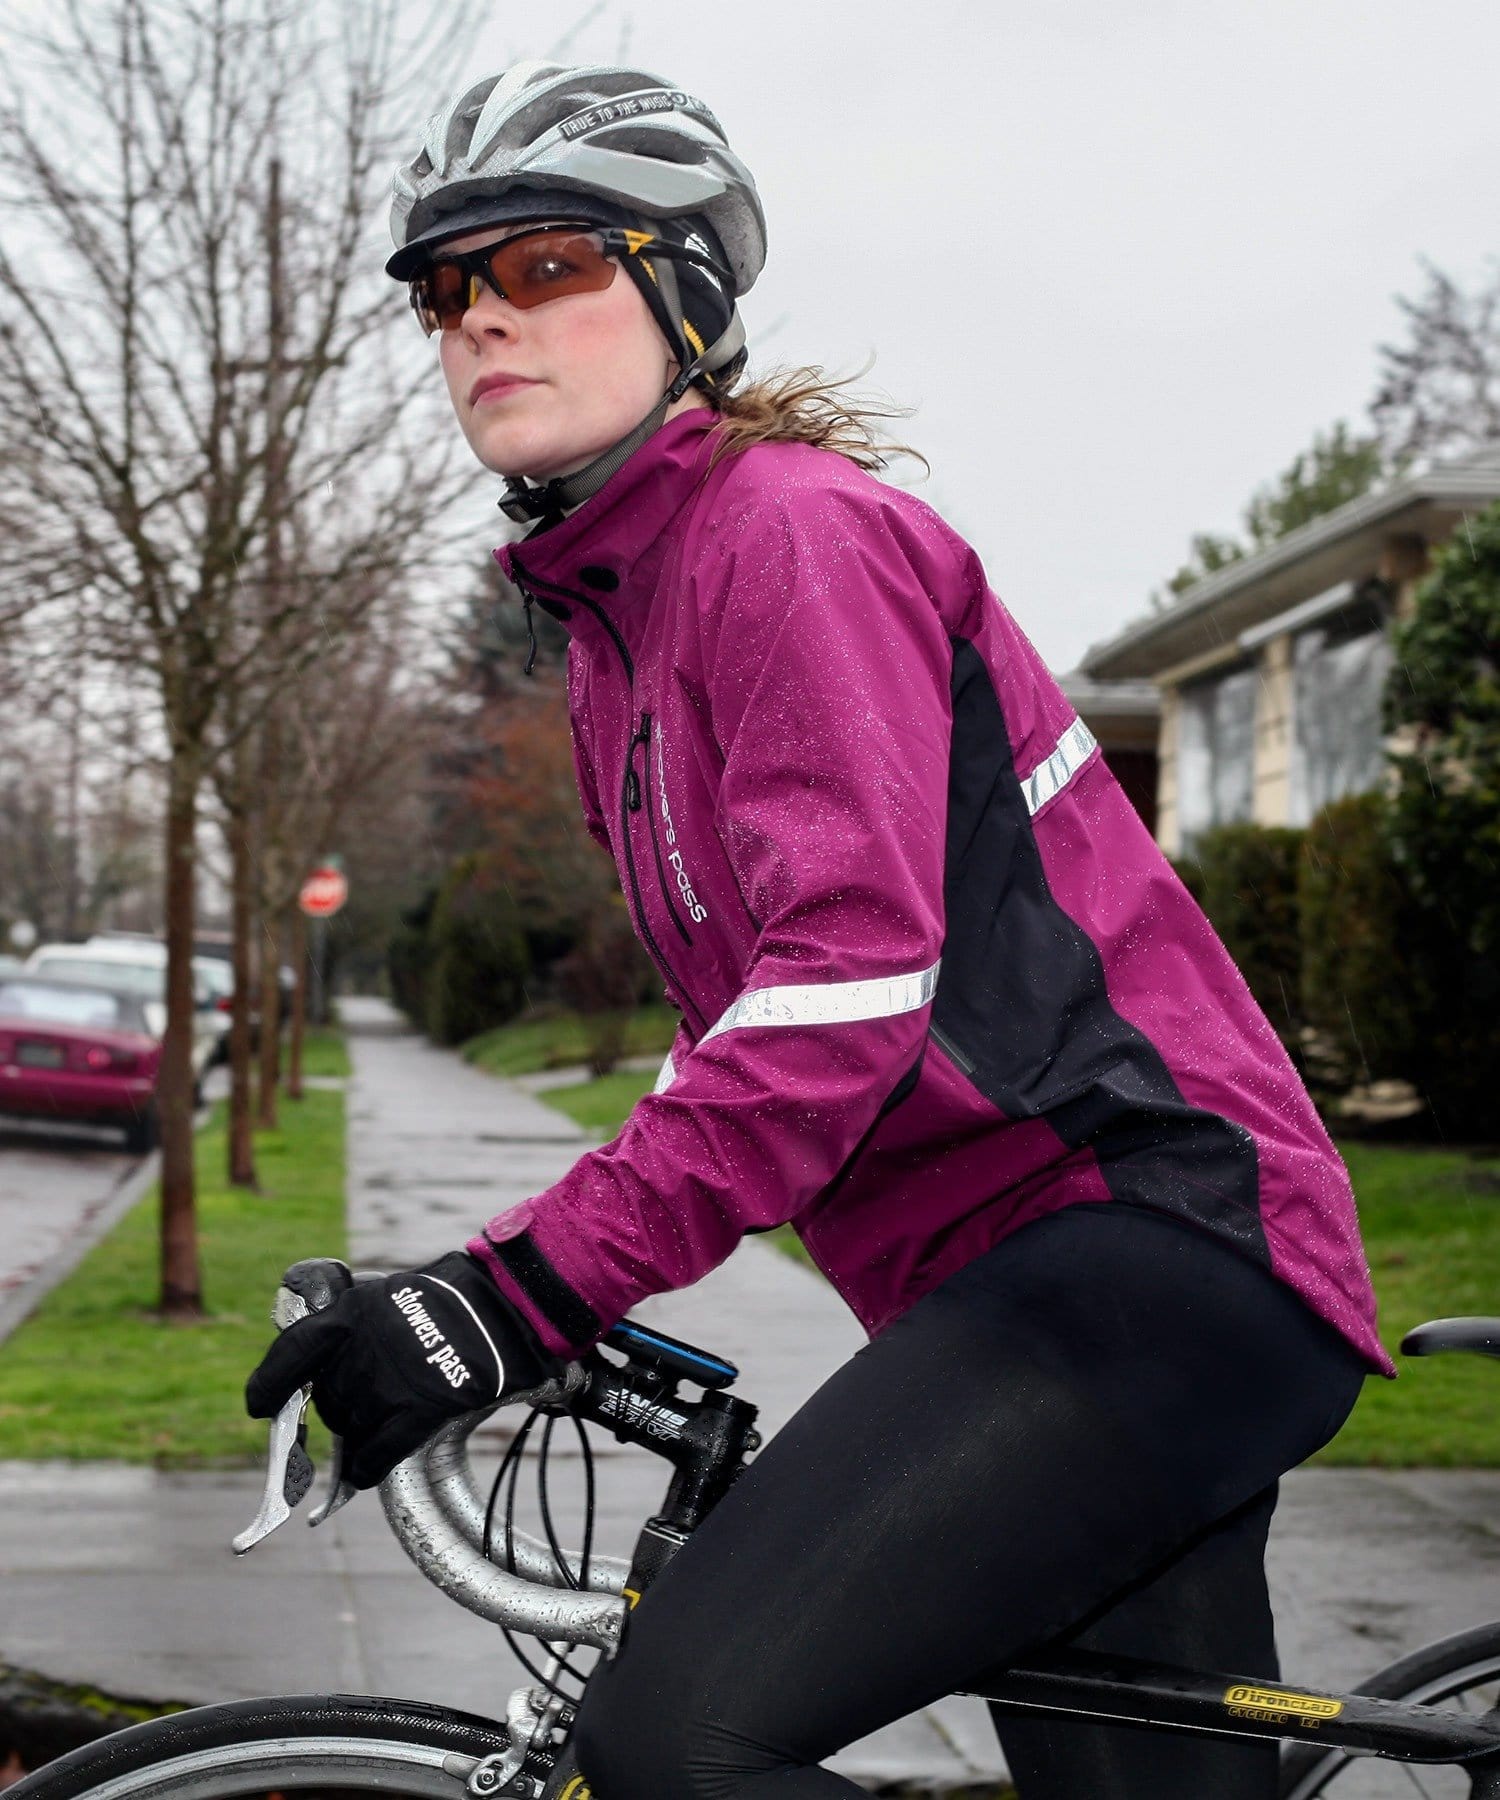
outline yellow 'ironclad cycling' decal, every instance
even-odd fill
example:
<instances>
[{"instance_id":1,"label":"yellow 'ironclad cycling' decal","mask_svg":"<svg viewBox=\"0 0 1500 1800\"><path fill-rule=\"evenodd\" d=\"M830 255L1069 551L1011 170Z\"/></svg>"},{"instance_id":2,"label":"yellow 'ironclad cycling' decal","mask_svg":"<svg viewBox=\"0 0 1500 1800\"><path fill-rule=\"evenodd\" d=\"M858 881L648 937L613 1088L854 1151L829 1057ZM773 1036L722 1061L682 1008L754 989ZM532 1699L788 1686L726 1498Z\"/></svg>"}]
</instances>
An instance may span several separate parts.
<instances>
[{"instance_id":1,"label":"yellow 'ironclad cycling' decal","mask_svg":"<svg viewBox=\"0 0 1500 1800\"><path fill-rule=\"evenodd\" d=\"M1343 1701L1322 1696L1307 1695L1248 1684L1237 1684L1226 1690L1224 1704L1234 1716L1278 1723L1295 1723L1311 1727L1338 1716L1344 1709Z\"/></svg>"}]
</instances>

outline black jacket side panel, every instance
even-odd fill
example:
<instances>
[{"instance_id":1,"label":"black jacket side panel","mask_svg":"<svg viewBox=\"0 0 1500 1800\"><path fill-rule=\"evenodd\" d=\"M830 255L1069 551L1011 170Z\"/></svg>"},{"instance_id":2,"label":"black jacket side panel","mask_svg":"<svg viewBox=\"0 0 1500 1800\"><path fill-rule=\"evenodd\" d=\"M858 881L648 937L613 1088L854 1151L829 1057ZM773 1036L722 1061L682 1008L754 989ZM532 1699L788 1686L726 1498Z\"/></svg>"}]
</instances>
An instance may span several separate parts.
<instances>
[{"instance_id":1,"label":"black jacket side panel","mask_svg":"<svg viewBox=\"0 0 1500 1800\"><path fill-rule=\"evenodd\" d=\"M1266 1267L1270 1260L1258 1207L1257 1150L1246 1128L1187 1103L1154 1043L1113 1010L1098 947L1052 897L1016 771L1002 711L981 655L969 642L954 643L953 726L945 873L946 938L932 1021L978 1089L1010 1119L1043 1119L1067 1146L1092 1150L1111 1196L1201 1225Z\"/></svg>"}]
</instances>

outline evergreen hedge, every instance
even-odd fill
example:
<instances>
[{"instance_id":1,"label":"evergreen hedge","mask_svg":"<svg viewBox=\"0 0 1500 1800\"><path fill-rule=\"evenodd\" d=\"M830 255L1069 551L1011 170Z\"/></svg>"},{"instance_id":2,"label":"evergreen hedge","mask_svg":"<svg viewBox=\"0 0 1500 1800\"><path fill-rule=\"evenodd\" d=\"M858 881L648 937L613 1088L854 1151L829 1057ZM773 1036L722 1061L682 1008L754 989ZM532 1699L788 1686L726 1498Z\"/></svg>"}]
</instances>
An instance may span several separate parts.
<instances>
[{"instance_id":1,"label":"evergreen hedge","mask_svg":"<svg viewBox=\"0 0 1500 1800\"><path fill-rule=\"evenodd\" d=\"M1387 726L1406 740L1393 759L1396 781L1391 801L1390 838L1411 907L1407 979L1414 1007L1419 1063L1413 1073L1443 1131L1452 1137L1495 1140L1500 1131L1500 833L1500 508L1498 503L1464 524L1434 556L1430 575L1419 588L1413 616L1393 629L1395 662L1387 691Z\"/></svg>"},{"instance_id":2,"label":"evergreen hedge","mask_svg":"<svg viewBox=\"0 0 1500 1800\"><path fill-rule=\"evenodd\" d=\"M414 906L402 912L387 951L387 966L394 1002L415 1023L424 1025L426 1017L426 982L432 959L430 925L438 894L434 887Z\"/></svg>"},{"instance_id":3,"label":"evergreen hedge","mask_svg":"<svg viewBox=\"0 0 1500 1800\"><path fill-rule=\"evenodd\" d=\"M1300 995L1302 954L1298 901L1298 871L1303 832L1244 823L1215 827L1198 837L1189 867L1178 869L1245 978L1252 994L1295 1059L1301 1061L1303 1016Z\"/></svg>"},{"instance_id":4,"label":"evergreen hedge","mask_svg":"<svg viewBox=\"0 0 1500 1800\"><path fill-rule=\"evenodd\" d=\"M454 861L439 890L429 923L429 964L425 984L425 1018L428 1034L438 1043L454 1045L513 1018L523 1008L529 960L517 904L483 855L473 852Z\"/></svg>"},{"instance_id":5,"label":"evergreen hedge","mask_svg":"<svg viewBox=\"0 0 1500 1800\"><path fill-rule=\"evenodd\" d=\"M1421 1061L1407 952L1410 935L1409 910L1389 842L1388 806L1378 793L1341 798L1327 805L1307 827L1299 876L1302 1012L1320 1047L1320 1075L1325 1085L1346 1088L1360 1082L1409 1076Z\"/></svg>"}]
</instances>

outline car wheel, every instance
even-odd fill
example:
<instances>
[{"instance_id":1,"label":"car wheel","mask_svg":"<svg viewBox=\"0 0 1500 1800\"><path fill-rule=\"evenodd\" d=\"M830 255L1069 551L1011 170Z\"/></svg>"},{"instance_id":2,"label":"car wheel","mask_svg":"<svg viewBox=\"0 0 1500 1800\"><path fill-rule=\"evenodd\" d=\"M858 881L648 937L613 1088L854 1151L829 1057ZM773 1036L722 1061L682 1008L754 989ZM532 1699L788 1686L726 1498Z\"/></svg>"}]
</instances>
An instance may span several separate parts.
<instances>
[{"instance_id":1,"label":"car wheel","mask_svg":"<svg viewBox=\"0 0 1500 1800\"><path fill-rule=\"evenodd\" d=\"M125 1129L125 1144L128 1152L135 1155L145 1155L157 1147L160 1133L159 1117L153 1104L127 1121Z\"/></svg>"}]
</instances>

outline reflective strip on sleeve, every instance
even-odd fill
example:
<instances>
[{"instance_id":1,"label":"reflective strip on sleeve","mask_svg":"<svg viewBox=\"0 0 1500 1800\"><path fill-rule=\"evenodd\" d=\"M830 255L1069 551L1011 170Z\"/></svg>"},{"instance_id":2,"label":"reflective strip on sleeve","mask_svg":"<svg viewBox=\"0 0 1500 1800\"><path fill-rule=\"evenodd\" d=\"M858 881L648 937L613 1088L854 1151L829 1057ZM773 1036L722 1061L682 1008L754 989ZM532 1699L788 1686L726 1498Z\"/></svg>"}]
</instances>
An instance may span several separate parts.
<instances>
[{"instance_id":1,"label":"reflective strip on sleeve","mask_svg":"<svg viewBox=\"0 0 1500 1800\"><path fill-rule=\"evenodd\" d=\"M895 1016L927 1006L935 994L940 964L935 962L928 970L901 976L816 985L788 985L749 991L733 1003L698 1042L703 1043L727 1031L748 1027L777 1027L847 1023Z\"/></svg>"},{"instance_id":2,"label":"reflective strip on sleeve","mask_svg":"<svg viewBox=\"0 0 1500 1800\"><path fill-rule=\"evenodd\" d=\"M1097 741L1087 726L1076 717L1060 739L1056 748L1050 756L1022 781L1022 790L1029 813L1034 816L1063 790L1086 763L1097 747Z\"/></svg>"},{"instance_id":3,"label":"reflective strip on sleeve","mask_svg":"<svg viewBox=\"0 0 1500 1800\"><path fill-rule=\"evenodd\" d=\"M653 1094L662 1094L675 1080L676 1070L670 1051L665 1057L654 1083L652 1090Z\"/></svg>"}]
</instances>

